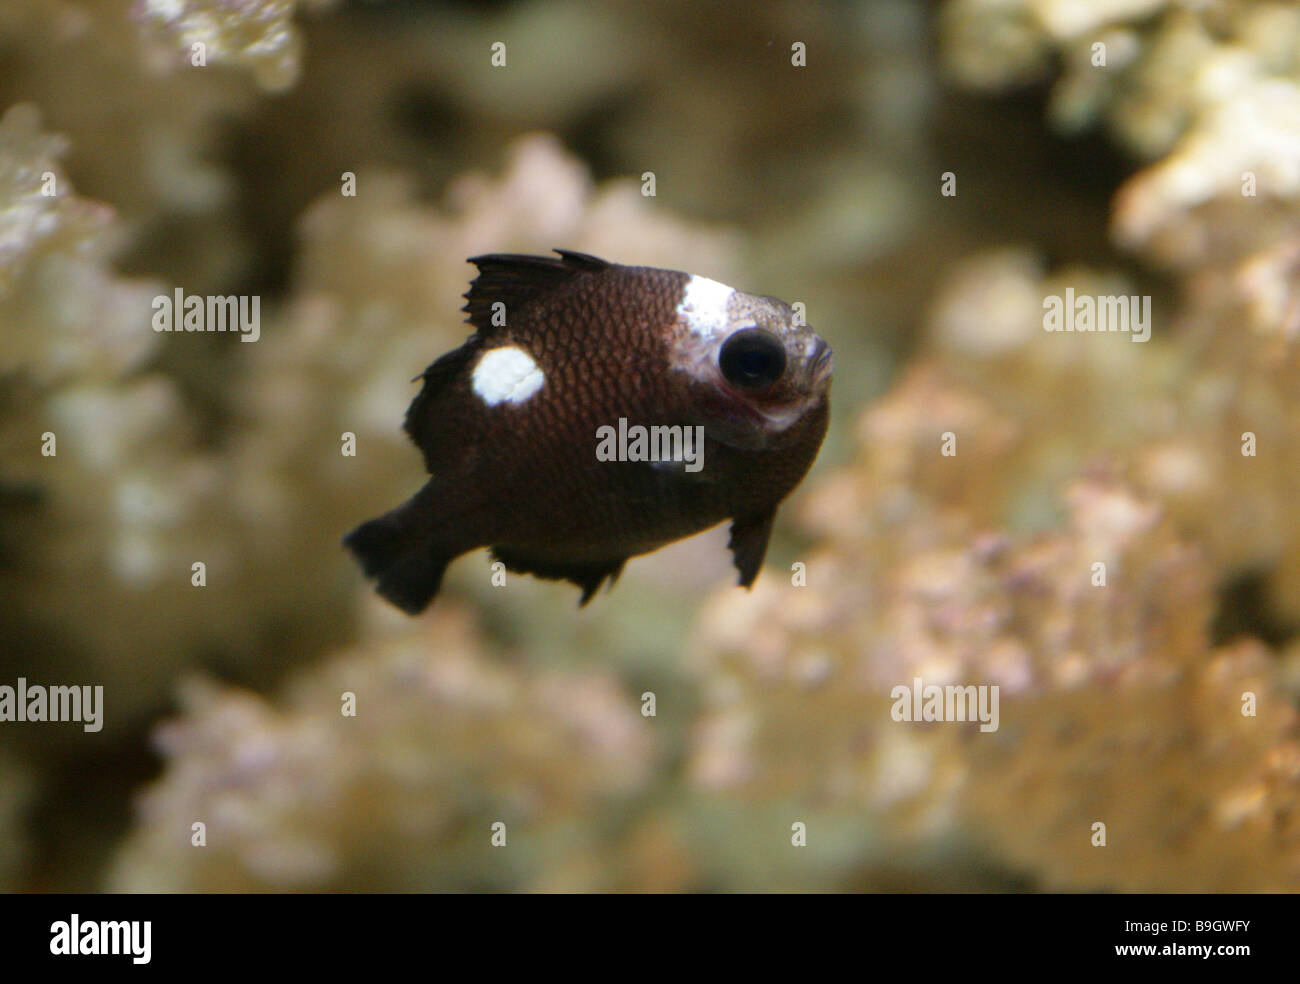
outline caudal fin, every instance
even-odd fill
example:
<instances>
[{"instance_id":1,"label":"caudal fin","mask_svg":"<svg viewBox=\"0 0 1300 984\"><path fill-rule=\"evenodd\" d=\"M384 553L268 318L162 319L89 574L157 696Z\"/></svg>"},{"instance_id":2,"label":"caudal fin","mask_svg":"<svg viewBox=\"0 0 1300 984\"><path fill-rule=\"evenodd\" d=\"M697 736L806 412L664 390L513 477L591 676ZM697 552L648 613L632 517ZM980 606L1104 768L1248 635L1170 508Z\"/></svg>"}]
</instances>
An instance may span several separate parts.
<instances>
[{"instance_id":1,"label":"caudal fin","mask_svg":"<svg viewBox=\"0 0 1300 984\"><path fill-rule=\"evenodd\" d=\"M344 543L356 557L368 576L376 579L376 588L379 594L408 614L415 615L425 610L438 592L445 569L453 555L441 552L419 531L419 525L406 520L411 503L383 516L360 525L345 537Z\"/></svg>"}]
</instances>

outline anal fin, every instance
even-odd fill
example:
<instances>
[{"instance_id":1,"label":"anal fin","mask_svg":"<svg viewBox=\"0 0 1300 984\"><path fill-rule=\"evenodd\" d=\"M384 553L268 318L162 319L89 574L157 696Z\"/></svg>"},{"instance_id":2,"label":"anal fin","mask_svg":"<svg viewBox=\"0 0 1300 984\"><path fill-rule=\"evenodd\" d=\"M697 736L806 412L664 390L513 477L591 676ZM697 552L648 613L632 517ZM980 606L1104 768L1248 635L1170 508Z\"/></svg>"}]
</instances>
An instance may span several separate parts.
<instances>
[{"instance_id":1,"label":"anal fin","mask_svg":"<svg viewBox=\"0 0 1300 984\"><path fill-rule=\"evenodd\" d=\"M611 586L617 581L627 558L604 562L590 563L554 562L529 556L524 553L506 548L493 547L490 555L504 564L509 571L531 575L545 579L570 581L583 590L579 604L584 607L607 579Z\"/></svg>"}]
</instances>

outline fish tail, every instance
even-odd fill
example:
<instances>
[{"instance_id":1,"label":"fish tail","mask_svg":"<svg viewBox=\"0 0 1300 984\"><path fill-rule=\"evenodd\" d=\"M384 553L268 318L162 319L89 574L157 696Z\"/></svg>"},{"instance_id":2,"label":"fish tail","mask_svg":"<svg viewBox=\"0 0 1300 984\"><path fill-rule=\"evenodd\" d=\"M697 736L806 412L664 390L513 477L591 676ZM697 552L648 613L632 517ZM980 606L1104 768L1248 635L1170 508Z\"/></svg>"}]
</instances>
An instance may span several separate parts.
<instances>
[{"instance_id":1,"label":"fish tail","mask_svg":"<svg viewBox=\"0 0 1300 984\"><path fill-rule=\"evenodd\" d=\"M457 552L444 549L427 531L426 524L420 521L428 507L420 500L427 499L430 489L427 485L418 495L404 505L376 519L363 523L345 537L344 543L358 559L367 576L376 579L376 588L379 594L410 615L418 614L426 609L438 592L445 569Z\"/></svg>"}]
</instances>

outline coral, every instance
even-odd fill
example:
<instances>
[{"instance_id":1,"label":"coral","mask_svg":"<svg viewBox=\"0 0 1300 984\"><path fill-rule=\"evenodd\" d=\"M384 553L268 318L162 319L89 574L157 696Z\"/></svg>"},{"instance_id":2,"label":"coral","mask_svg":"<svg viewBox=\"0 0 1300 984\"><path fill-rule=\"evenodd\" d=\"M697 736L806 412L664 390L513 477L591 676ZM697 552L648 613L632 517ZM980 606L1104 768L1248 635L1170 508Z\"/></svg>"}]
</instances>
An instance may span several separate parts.
<instances>
[{"instance_id":1,"label":"coral","mask_svg":"<svg viewBox=\"0 0 1300 984\"><path fill-rule=\"evenodd\" d=\"M1300 451L1300 361L1292 343L1291 252L1281 252L1241 273L1201 272L1186 285L1183 298L1161 293L1152 297L1152 341L1140 345L1125 334L1066 334L1043 331L1043 299L1073 289L1080 295L1141 295L1129 281L1080 268L1064 268L1049 275L1034 254L1015 251L977 256L959 267L934 304L929 332L933 364L912 370L900 392L920 384L921 373L941 373L979 394L990 412L1005 418L1014 449L998 458L997 472L962 475L981 494L966 501L984 521L1041 529L1057 515L1051 501L1054 488L1098 459L1120 464L1137 490L1156 499L1205 547L1220 572L1255 569L1271 572L1271 602L1292 618L1300 611L1300 529L1290 506L1300 492L1292 462ZM1246 434L1254 435L1254 454L1245 454ZM935 467L921 454L916 467ZM1072 420L1087 420L1087 427L1068 426Z\"/></svg>"},{"instance_id":2,"label":"coral","mask_svg":"<svg viewBox=\"0 0 1300 984\"><path fill-rule=\"evenodd\" d=\"M295 678L284 700L274 706L253 694L194 680L183 691L183 717L160 730L157 744L168 762L163 777L141 798L141 822L122 850L108 885L114 891L386 890L397 891L610 887L612 871L589 863L618 826L593 839L579 828L592 815L613 815L627 809L644 787L657 759L656 740L635 699L605 670L563 673L497 664L483 651L463 614L443 609L420 626L363 646ZM204 823L205 846L194 846L194 823ZM355 702L355 717L344 712L350 694Z\"/></svg>"},{"instance_id":3,"label":"coral","mask_svg":"<svg viewBox=\"0 0 1300 984\"><path fill-rule=\"evenodd\" d=\"M863 417L858 460L808 496L803 519L821 535L821 546L806 557L806 588L768 579L750 597L718 593L707 607L690 652L706 678L707 710L696 730L690 773L700 796L729 802L737 815L783 803L785 825L807 819L810 836L830 839L819 860L869 884L894 854L957 850L972 863L1056 890L1193 891L1296 890L1300 885L1300 835L1293 818L1300 781L1300 736L1295 711L1271 654L1256 641L1215 648L1208 639L1215 579L1203 553L1180 537L1166 510L1104 473L1073 483L1065 499L1065 527L1037 537L1015 537L986 524L953 495L966 487L976 511L986 489L974 474L1001 468L1006 424L975 395L925 373ZM919 678L929 685L1000 687L999 727L986 733L975 723L915 723L892 718L893 690ZM809 865L775 861L753 878L798 887L825 876ZM952 459L937 453L935 417L955 421L966 443ZM1106 846L1092 844L1095 822L1107 825ZM1256 714L1243 714L1245 695L1255 695Z\"/></svg>"},{"instance_id":4,"label":"coral","mask_svg":"<svg viewBox=\"0 0 1300 984\"><path fill-rule=\"evenodd\" d=\"M117 218L115 237L126 252L157 246L157 253L144 268L181 277L187 289L198 290L238 273L248 256L235 213L234 182L219 156L219 134L249 112L256 87L233 73L195 69L174 71L151 56L139 22L131 16L132 0L110 0L93 4L40 0L10 0L0 12L0 56L3 60L6 99L34 104L69 148L68 167L79 189L91 200L111 203Z\"/></svg>"},{"instance_id":5,"label":"coral","mask_svg":"<svg viewBox=\"0 0 1300 984\"><path fill-rule=\"evenodd\" d=\"M170 40L191 65L226 64L249 68L262 86L271 91L283 90L294 84L298 77L301 55L301 40L291 20L300 0L136 0L134 14L149 31ZM302 0L303 7L326 8L335 0Z\"/></svg>"},{"instance_id":6,"label":"coral","mask_svg":"<svg viewBox=\"0 0 1300 984\"><path fill-rule=\"evenodd\" d=\"M1278 3L1230 2L1189 6L1164 0L1128 0L1084 4L1061 0L1022 0L992 4L974 0L953 0L944 7L944 54L947 67L961 84L993 91L1044 79L1059 64L1049 107L1056 125L1070 133L1103 121L1121 144L1151 164L1130 179L1116 194L1113 218L1114 241L1158 265L1183 271L1204 267L1235 265L1292 238L1300 196L1300 46L1300 10Z\"/></svg>"},{"instance_id":7,"label":"coral","mask_svg":"<svg viewBox=\"0 0 1300 984\"><path fill-rule=\"evenodd\" d=\"M104 683L116 698L106 727L122 728L142 701L160 693L172 664L162 661L140 666L140 652L176 652L164 642L203 608L188 584L187 570L211 534L198 532L208 523L217 489L213 467L197 453L173 383L145 369L159 337L149 329L150 304L158 283L122 278L110 266L121 231L111 208L76 196L59 163L64 142L42 131L35 110L22 106L11 109L0 122L0 213L6 245L0 267L0 324L9 394L0 413L0 442L16 453L8 458L0 482L9 493L0 502L8 515L2 578L10 590L23 592L24 606L5 613L11 648L4 665L24 672L27 652L40 652L55 638L65 645L58 670ZM63 620L70 596L97 613L94 620ZM167 608L184 614L152 621L134 617L145 600L156 612Z\"/></svg>"},{"instance_id":8,"label":"coral","mask_svg":"<svg viewBox=\"0 0 1300 984\"><path fill-rule=\"evenodd\" d=\"M139 330L139 317L157 288L147 282L118 282L107 267L121 237L111 208L75 195L60 159L67 153L66 141L42 129L39 113L29 104L10 108L0 119L0 321L6 328L6 343L0 356L0 374L9 375L22 369L41 385L52 385L73 376L118 377L139 368L155 349L157 336ZM94 331L85 330L92 320Z\"/></svg>"}]
</instances>

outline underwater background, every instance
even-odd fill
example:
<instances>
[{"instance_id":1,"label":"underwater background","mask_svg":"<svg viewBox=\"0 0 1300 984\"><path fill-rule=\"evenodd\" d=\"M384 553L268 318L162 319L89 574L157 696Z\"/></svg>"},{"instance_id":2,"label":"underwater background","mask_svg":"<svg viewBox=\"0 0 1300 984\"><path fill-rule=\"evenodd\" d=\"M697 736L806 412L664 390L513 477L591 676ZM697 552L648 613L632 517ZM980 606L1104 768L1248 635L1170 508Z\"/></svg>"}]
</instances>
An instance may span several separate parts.
<instances>
[{"instance_id":1,"label":"underwater background","mask_svg":"<svg viewBox=\"0 0 1300 984\"><path fill-rule=\"evenodd\" d=\"M0 721L0 890L14 891L1296 891L1300 870L1300 8L1295 3L1030 0L697 3L272 0L0 0L0 682L104 687L102 730L71 723ZM781 511L765 568L751 593L735 588L723 527L630 562L617 587L579 610L574 587L515 576L496 586L483 550L455 562L431 612L410 620L377 598L339 542L346 531L415 491L424 469L400 427L418 372L469 334L459 307L480 252L545 253L554 247L687 271L806 305L808 322L836 349L831 434L811 475ZM176 292L259 299L260 336L153 331L153 299ZM1044 331L1045 299L1068 294L1148 298L1151 335ZM1000 688L1000 723L895 720L893 690L914 682Z\"/></svg>"}]
</instances>

